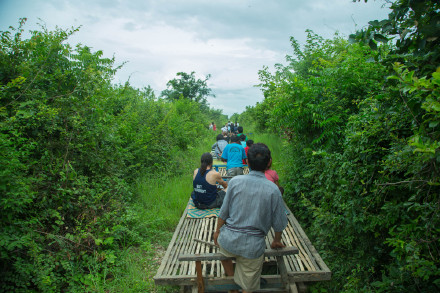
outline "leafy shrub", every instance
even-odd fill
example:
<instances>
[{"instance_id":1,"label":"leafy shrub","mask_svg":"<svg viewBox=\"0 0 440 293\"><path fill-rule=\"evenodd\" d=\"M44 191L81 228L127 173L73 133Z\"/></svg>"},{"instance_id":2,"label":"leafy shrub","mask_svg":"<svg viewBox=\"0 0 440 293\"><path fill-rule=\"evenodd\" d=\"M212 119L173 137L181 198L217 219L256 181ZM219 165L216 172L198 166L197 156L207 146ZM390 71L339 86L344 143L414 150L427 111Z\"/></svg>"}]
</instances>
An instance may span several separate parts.
<instances>
[{"instance_id":1,"label":"leafy shrub","mask_svg":"<svg viewBox=\"0 0 440 293\"><path fill-rule=\"evenodd\" d=\"M2 194L0 201L0 291L92 291L98 280L107 280L106 271L118 265L118 258L125 247L143 245L149 237L143 232L132 229L137 218L132 215L133 186L140 175L164 172L175 150L184 150L197 143L198 139L206 133L201 125L208 125L207 116L189 101L166 102L155 98L150 88L135 89L129 85L111 85L112 78L118 68L114 66L114 59L102 58L102 51L92 52L88 46L78 45L73 49L66 41L78 29L48 31L44 26L41 31L32 31L29 39L22 39L24 18L17 29L1 32L0 64L0 189Z\"/></svg>"},{"instance_id":2,"label":"leafy shrub","mask_svg":"<svg viewBox=\"0 0 440 293\"><path fill-rule=\"evenodd\" d=\"M417 72L398 63L394 64L394 73L390 71L388 59L394 47L385 45L375 51L359 44L350 44L336 36L334 40L325 40L309 31L307 43L302 51L293 39L295 58L288 57L288 66L278 65L274 74L265 69L259 73L265 99L261 104L247 110L255 118L267 116L260 123L284 136L290 142L285 152L285 172L288 178L285 197L333 272L332 282L323 286L334 291L355 292L410 292L419 291L430 292L439 290L439 223L438 211L439 177L438 164L439 160L439 72L434 72L427 76L417 76Z\"/></svg>"}]
</instances>

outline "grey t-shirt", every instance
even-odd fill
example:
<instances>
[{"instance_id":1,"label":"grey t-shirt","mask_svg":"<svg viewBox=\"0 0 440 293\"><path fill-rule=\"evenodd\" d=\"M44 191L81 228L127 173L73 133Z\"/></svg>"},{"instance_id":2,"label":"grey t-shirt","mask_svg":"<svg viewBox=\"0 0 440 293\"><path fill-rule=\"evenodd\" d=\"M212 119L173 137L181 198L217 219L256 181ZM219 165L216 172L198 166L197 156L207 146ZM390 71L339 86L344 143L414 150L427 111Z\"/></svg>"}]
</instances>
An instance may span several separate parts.
<instances>
[{"instance_id":1,"label":"grey t-shirt","mask_svg":"<svg viewBox=\"0 0 440 293\"><path fill-rule=\"evenodd\" d=\"M255 171L251 171L248 175L236 176L229 181L226 196L220 211L219 217L227 222L222 226L218 240L221 247L234 254L253 259L263 255L265 248L265 237L268 233L271 227L277 232L282 232L287 225L287 218L281 194L278 187L272 182L267 180L263 172Z\"/></svg>"},{"instance_id":2,"label":"grey t-shirt","mask_svg":"<svg viewBox=\"0 0 440 293\"><path fill-rule=\"evenodd\" d=\"M220 152L221 154L228 143L224 140L220 140L216 142L212 147L213 147L215 151L215 155L219 157L220 157Z\"/></svg>"}]
</instances>

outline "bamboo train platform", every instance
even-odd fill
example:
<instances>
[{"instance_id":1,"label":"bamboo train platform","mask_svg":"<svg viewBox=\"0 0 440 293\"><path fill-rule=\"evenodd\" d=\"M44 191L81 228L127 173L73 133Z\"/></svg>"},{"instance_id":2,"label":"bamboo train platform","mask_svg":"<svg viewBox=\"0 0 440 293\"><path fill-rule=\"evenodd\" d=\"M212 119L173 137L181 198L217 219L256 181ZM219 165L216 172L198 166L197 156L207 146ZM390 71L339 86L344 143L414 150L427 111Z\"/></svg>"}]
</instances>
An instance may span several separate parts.
<instances>
[{"instance_id":1,"label":"bamboo train platform","mask_svg":"<svg viewBox=\"0 0 440 293\"><path fill-rule=\"evenodd\" d=\"M217 248L213 244L213 236L217 223L217 217L201 218L187 218L188 204L177 226L154 280L157 285L177 285L181 287L181 292L226 292L231 289L240 289L234 282L232 277L226 277ZM260 290L254 292L307 292L307 283L331 280L331 272L310 241L291 211L285 203L288 224L282 235L282 241L290 251L277 254L275 250L269 248L274 236L274 230L270 231L266 238L266 250L262 276L263 282ZM221 174L226 166L217 165L215 167Z\"/></svg>"}]
</instances>

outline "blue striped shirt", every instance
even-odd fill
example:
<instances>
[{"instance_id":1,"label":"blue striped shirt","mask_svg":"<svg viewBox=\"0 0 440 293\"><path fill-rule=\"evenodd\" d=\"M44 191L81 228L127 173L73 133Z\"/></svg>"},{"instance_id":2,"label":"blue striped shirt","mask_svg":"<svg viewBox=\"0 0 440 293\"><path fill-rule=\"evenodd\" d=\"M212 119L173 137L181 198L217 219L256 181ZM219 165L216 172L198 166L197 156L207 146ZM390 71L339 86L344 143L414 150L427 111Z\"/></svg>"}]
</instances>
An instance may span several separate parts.
<instances>
[{"instance_id":1,"label":"blue striped shirt","mask_svg":"<svg viewBox=\"0 0 440 293\"><path fill-rule=\"evenodd\" d=\"M282 232L287 225L287 218L281 194L278 187L272 182L267 180L263 172L256 171L252 171L247 175L242 175L234 177L229 181L226 195L219 214L220 218L227 222L221 228L218 240L221 247L234 254L253 259L263 255L266 246L264 237L268 234L271 227L277 232Z\"/></svg>"}]
</instances>

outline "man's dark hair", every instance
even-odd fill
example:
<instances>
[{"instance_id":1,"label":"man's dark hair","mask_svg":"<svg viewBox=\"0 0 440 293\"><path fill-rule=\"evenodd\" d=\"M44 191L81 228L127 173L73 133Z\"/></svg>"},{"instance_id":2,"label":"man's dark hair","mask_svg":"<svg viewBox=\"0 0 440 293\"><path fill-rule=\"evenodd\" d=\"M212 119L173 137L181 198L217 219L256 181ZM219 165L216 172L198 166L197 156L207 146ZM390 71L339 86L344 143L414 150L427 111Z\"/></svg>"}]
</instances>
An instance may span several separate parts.
<instances>
[{"instance_id":1,"label":"man's dark hair","mask_svg":"<svg viewBox=\"0 0 440 293\"><path fill-rule=\"evenodd\" d=\"M218 134L216 138L217 141L222 140L224 140L224 136L222 134Z\"/></svg>"},{"instance_id":2,"label":"man's dark hair","mask_svg":"<svg viewBox=\"0 0 440 293\"><path fill-rule=\"evenodd\" d=\"M266 169L270 161L271 157L271 153L269 149L265 144L261 143L256 143L251 146L248 151L248 163L251 169L253 170L260 171L264 172Z\"/></svg>"},{"instance_id":3,"label":"man's dark hair","mask_svg":"<svg viewBox=\"0 0 440 293\"><path fill-rule=\"evenodd\" d=\"M238 126L238 131L239 133L243 133L243 127L242 126Z\"/></svg>"},{"instance_id":4,"label":"man's dark hair","mask_svg":"<svg viewBox=\"0 0 440 293\"><path fill-rule=\"evenodd\" d=\"M241 142L242 141L246 141L246 135L245 134L241 134L243 135L239 136Z\"/></svg>"},{"instance_id":5,"label":"man's dark hair","mask_svg":"<svg viewBox=\"0 0 440 293\"><path fill-rule=\"evenodd\" d=\"M207 167L213 163L213 158L211 154L207 152L202 154L201 159L200 174L203 176L205 174Z\"/></svg>"},{"instance_id":6,"label":"man's dark hair","mask_svg":"<svg viewBox=\"0 0 440 293\"><path fill-rule=\"evenodd\" d=\"M236 135L233 135L231 138L231 142L233 143L238 142L240 141L240 137Z\"/></svg>"},{"instance_id":7,"label":"man's dark hair","mask_svg":"<svg viewBox=\"0 0 440 293\"><path fill-rule=\"evenodd\" d=\"M246 146L249 147L251 147L254 143L254 141L250 139L246 142Z\"/></svg>"}]
</instances>

